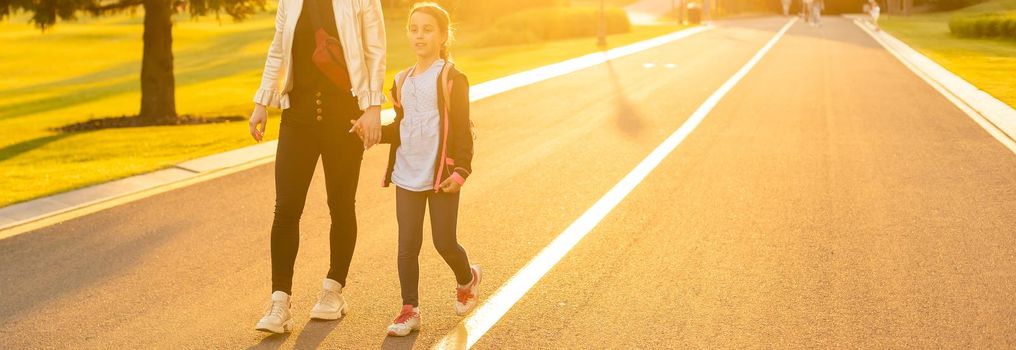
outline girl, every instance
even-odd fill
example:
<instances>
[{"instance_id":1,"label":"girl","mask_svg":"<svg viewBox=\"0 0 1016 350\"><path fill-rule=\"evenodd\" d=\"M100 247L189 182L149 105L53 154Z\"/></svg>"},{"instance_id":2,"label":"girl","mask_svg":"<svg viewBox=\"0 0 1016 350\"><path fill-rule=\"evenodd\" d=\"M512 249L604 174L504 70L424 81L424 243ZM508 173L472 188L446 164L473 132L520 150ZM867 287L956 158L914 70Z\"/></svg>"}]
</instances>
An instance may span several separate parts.
<instances>
[{"instance_id":1,"label":"girl","mask_svg":"<svg viewBox=\"0 0 1016 350\"><path fill-rule=\"evenodd\" d=\"M456 240L456 224L460 189L470 174L473 151L473 141L469 116L469 86L466 76L455 69L449 59L448 46L452 36L449 14L435 3L418 3L411 9L407 29L408 38L418 61L414 66L398 74L391 92L396 112L396 121L382 129L382 143L392 143L384 183L386 187L394 181L396 188L396 211L399 229L398 267L403 305L397 317L387 329L389 336L404 336L421 327L418 294L419 267L418 258L422 243L423 221L426 207L429 203L434 245L454 273L458 284L454 309L458 315L466 314L476 305L481 274L479 265L470 265L466 253Z\"/></svg>"}]
</instances>

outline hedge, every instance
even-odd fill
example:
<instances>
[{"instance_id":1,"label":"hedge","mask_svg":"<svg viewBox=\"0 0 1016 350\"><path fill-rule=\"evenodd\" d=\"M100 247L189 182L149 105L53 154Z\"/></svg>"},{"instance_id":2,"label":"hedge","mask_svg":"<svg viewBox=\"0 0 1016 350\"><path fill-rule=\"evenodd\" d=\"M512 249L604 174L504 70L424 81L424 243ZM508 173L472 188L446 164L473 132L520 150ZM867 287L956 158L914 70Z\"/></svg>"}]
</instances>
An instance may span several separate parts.
<instances>
[{"instance_id":1,"label":"hedge","mask_svg":"<svg viewBox=\"0 0 1016 350\"><path fill-rule=\"evenodd\" d=\"M1010 11L1008 12L978 13L972 14L958 14L953 16L949 21L950 32L954 35L962 37L976 37L981 38L990 37L1007 38L1016 39L1016 11Z\"/></svg>"}]
</instances>

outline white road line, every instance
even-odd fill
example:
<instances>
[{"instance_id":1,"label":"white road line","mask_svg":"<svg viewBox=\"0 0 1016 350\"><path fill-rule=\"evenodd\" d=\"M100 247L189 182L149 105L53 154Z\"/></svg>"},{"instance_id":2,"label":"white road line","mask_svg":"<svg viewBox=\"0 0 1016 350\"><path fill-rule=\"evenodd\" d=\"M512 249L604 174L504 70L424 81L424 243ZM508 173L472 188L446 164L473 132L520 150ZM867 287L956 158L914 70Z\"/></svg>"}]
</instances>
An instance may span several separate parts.
<instances>
[{"instance_id":1,"label":"white road line","mask_svg":"<svg viewBox=\"0 0 1016 350\"><path fill-rule=\"evenodd\" d=\"M556 63L490 81L471 87L470 92L471 100L477 100L494 95L574 72L604 63L608 61L637 53L669 43L696 34L710 30L713 26L701 26L678 31L651 39L612 49L605 52L598 52Z\"/></svg>"},{"instance_id":2,"label":"white road line","mask_svg":"<svg viewBox=\"0 0 1016 350\"><path fill-rule=\"evenodd\" d=\"M707 99L689 118L686 122L655 149L618 183L581 216L562 232L556 238L495 292L469 316L463 320L448 334L435 345L434 349L459 349L471 347L497 322L555 265L581 240L657 166L666 157L694 130L719 102L762 58L778 41L796 21L796 16L786 24L741 68Z\"/></svg>"},{"instance_id":3,"label":"white road line","mask_svg":"<svg viewBox=\"0 0 1016 350\"><path fill-rule=\"evenodd\" d=\"M470 101L473 102L516 89L575 72L604 63L608 61L631 55L713 29L713 26L705 25L679 30L671 33L601 52L597 52L536 68L481 83L470 87ZM395 111L390 108L382 111L382 122L386 124L392 122L395 117Z\"/></svg>"}]
</instances>

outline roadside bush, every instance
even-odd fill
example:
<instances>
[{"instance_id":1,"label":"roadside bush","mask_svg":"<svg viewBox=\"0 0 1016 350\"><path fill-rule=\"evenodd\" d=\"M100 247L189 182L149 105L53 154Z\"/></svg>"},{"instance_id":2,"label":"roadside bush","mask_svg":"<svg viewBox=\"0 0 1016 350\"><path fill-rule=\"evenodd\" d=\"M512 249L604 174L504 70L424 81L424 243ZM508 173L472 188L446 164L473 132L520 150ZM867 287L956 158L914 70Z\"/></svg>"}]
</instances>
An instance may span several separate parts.
<instances>
[{"instance_id":1,"label":"roadside bush","mask_svg":"<svg viewBox=\"0 0 1016 350\"><path fill-rule=\"evenodd\" d=\"M950 20L949 24L950 32L954 35L962 37L975 37L980 38L995 37L1016 39L1016 11L1010 11L1008 12L980 13L968 14L958 14L953 16Z\"/></svg>"}]
</instances>

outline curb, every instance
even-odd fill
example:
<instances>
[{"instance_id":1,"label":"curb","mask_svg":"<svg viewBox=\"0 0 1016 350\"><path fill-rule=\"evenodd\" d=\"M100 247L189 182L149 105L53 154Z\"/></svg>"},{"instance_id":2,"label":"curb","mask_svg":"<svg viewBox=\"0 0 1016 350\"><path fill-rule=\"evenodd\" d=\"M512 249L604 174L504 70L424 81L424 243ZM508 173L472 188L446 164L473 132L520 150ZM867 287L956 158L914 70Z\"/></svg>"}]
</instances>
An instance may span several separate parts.
<instances>
[{"instance_id":1,"label":"curb","mask_svg":"<svg viewBox=\"0 0 1016 350\"><path fill-rule=\"evenodd\" d=\"M277 141L273 140L256 145L220 153L180 163L168 168L87 187L0 208L0 240L82 216L172 190L245 170L274 161Z\"/></svg>"},{"instance_id":2,"label":"curb","mask_svg":"<svg viewBox=\"0 0 1016 350\"><path fill-rule=\"evenodd\" d=\"M71 219L200 182L231 174L274 161L277 145L277 140L262 143L183 162L165 169L28 201L0 208L0 239L4 239ZM606 51L593 53L506 76L471 86L471 102L479 100L542 81L565 75L615 59L650 49L712 29L711 25L687 28ZM383 124L394 120L395 112L390 108L382 111L381 117Z\"/></svg>"},{"instance_id":3,"label":"curb","mask_svg":"<svg viewBox=\"0 0 1016 350\"><path fill-rule=\"evenodd\" d=\"M883 30L874 31L867 20L867 16L844 15L874 39L912 71L941 93L1014 153L1016 153L1016 109L999 100L943 67Z\"/></svg>"}]
</instances>

